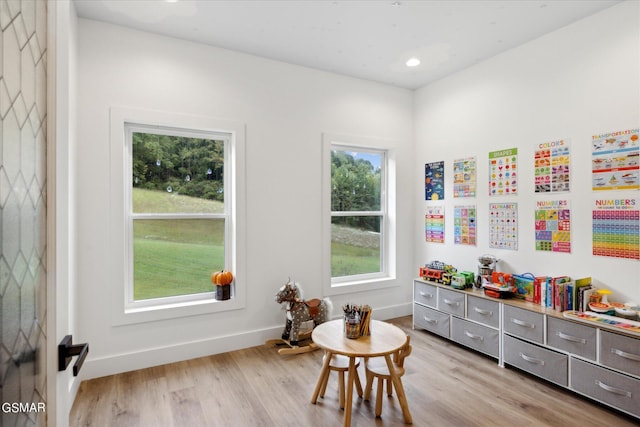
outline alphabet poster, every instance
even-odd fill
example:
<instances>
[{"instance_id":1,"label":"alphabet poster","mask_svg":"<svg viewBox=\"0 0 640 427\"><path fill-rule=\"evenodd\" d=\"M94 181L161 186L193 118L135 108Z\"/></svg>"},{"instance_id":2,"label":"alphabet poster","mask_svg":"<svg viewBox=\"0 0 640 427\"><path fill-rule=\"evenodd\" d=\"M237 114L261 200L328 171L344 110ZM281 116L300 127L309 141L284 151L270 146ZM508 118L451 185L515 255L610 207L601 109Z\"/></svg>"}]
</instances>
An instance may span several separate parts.
<instances>
[{"instance_id":1,"label":"alphabet poster","mask_svg":"<svg viewBox=\"0 0 640 427\"><path fill-rule=\"evenodd\" d=\"M453 187L453 194L454 198L472 197L476 196L476 157L470 157L468 158L454 160L453 165L454 182Z\"/></svg>"},{"instance_id":2,"label":"alphabet poster","mask_svg":"<svg viewBox=\"0 0 640 427\"><path fill-rule=\"evenodd\" d=\"M639 128L592 136L592 189L599 191L605 190L640 189L639 174L640 169L639 162L640 153L639 136Z\"/></svg>"},{"instance_id":3,"label":"alphabet poster","mask_svg":"<svg viewBox=\"0 0 640 427\"><path fill-rule=\"evenodd\" d=\"M518 230L517 203L490 203L489 234L489 247L493 248L513 250L517 250L518 246Z\"/></svg>"},{"instance_id":4,"label":"alphabet poster","mask_svg":"<svg viewBox=\"0 0 640 427\"><path fill-rule=\"evenodd\" d=\"M476 205L470 206L454 206L454 244L471 245L476 245Z\"/></svg>"},{"instance_id":5,"label":"alphabet poster","mask_svg":"<svg viewBox=\"0 0 640 427\"><path fill-rule=\"evenodd\" d=\"M444 219L444 206L434 206L432 207L428 207L425 216L425 236L426 242L440 243L444 243L444 228L445 224Z\"/></svg>"},{"instance_id":6,"label":"alphabet poster","mask_svg":"<svg viewBox=\"0 0 640 427\"><path fill-rule=\"evenodd\" d=\"M444 200L444 161L439 161L425 164L425 200Z\"/></svg>"},{"instance_id":7,"label":"alphabet poster","mask_svg":"<svg viewBox=\"0 0 640 427\"><path fill-rule=\"evenodd\" d=\"M571 253L571 217L569 204L569 200L556 200L554 201L539 201L536 203L535 216L535 236L536 250L542 251Z\"/></svg>"},{"instance_id":8,"label":"alphabet poster","mask_svg":"<svg viewBox=\"0 0 640 427\"><path fill-rule=\"evenodd\" d=\"M619 199L599 199L595 200L592 218L593 255L640 260L640 198L621 198Z\"/></svg>"},{"instance_id":9,"label":"alphabet poster","mask_svg":"<svg viewBox=\"0 0 640 427\"><path fill-rule=\"evenodd\" d=\"M517 148L489 152L489 196L517 195L517 178L518 174L517 165Z\"/></svg>"},{"instance_id":10,"label":"alphabet poster","mask_svg":"<svg viewBox=\"0 0 640 427\"><path fill-rule=\"evenodd\" d=\"M535 193L562 192L566 192L570 191L570 152L568 140L560 140L538 144L534 157L535 167Z\"/></svg>"}]
</instances>

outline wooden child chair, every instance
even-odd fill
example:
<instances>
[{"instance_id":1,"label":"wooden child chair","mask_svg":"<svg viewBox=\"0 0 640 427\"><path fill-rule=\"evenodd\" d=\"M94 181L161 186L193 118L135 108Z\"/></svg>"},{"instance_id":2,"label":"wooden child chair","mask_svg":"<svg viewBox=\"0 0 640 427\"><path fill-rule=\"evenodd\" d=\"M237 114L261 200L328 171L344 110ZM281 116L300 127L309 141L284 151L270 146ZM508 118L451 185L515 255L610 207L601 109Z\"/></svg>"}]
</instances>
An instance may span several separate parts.
<instances>
[{"instance_id":1,"label":"wooden child chair","mask_svg":"<svg viewBox=\"0 0 640 427\"><path fill-rule=\"evenodd\" d=\"M344 409L345 403L345 372L348 373L349 365L349 357L343 356L345 355L333 354L329 364L329 370L323 380L322 386L319 395L320 397L324 397L331 370L332 371L338 372L339 380L339 405L341 409ZM363 397L363 391L357 370L355 371L355 385L359 396ZM358 360L355 364L356 369L360 366L360 361ZM323 358L323 364L327 355L325 354Z\"/></svg>"},{"instance_id":2,"label":"wooden child chair","mask_svg":"<svg viewBox=\"0 0 640 427\"><path fill-rule=\"evenodd\" d=\"M393 386L387 364L383 357L377 357L365 360L365 365L366 383L364 395L364 400L369 400L373 385L373 381L376 377L378 381L377 390L375 412L376 417L380 417L382 408L382 396L384 383L386 380L387 386L387 392L388 396L392 396ZM394 353L392 359L396 375L401 378L405 373L404 364L404 359L411 354L412 348L410 344L410 337L407 335L407 340L404 346Z\"/></svg>"}]
</instances>

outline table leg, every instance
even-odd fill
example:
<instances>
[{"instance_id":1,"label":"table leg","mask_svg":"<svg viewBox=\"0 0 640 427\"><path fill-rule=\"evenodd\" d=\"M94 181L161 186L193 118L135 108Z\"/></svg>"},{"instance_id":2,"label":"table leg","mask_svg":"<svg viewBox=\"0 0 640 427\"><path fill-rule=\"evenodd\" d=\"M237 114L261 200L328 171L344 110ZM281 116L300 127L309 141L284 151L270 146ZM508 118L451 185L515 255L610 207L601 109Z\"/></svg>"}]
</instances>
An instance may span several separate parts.
<instances>
[{"instance_id":1,"label":"table leg","mask_svg":"<svg viewBox=\"0 0 640 427\"><path fill-rule=\"evenodd\" d=\"M346 398L344 412L344 427L350 427L352 408L353 391L354 387L356 371L355 362L355 357L350 357L349 360L348 381L348 385L346 394Z\"/></svg>"},{"instance_id":2,"label":"table leg","mask_svg":"<svg viewBox=\"0 0 640 427\"><path fill-rule=\"evenodd\" d=\"M403 412L404 420L406 424L412 424L412 417L409 409L401 379L396 373L393 363L391 359L390 355L385 355L385 358L392 382L397 394L399 402Z\"/></svg>"},{"instance_id":3,"label":"table leg","mask_svg":"<svg viewBox=\"0 0 640 427\"><path fill-rule=\"evenodd\" d=\"M323 384L325 377L329 375L330 371L329 367L332 355L328 350L325 354L324 362L311 400L311 403L316 404L318 396Z\"/></svg>"}]
</instances>

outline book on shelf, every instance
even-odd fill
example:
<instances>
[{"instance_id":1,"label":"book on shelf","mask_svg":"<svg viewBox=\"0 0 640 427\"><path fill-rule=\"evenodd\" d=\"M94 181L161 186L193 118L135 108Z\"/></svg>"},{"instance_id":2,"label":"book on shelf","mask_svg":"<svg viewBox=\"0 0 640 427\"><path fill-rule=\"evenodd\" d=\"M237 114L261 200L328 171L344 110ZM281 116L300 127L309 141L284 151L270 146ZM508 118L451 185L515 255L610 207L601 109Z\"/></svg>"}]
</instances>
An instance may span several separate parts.
<instances>
[{"instance_id":1,"label":"book on shelf","mask_svg":"<svg viewBox=\"0 0 640 427\"><path fill-rule=\"evenodd\" d=\"M591 276L584 278L575 280L573 299L574 304L572 310L585 311L584 296L585 291L592 288L591 282L592 282Z\"/></svg>"}]
</instances>

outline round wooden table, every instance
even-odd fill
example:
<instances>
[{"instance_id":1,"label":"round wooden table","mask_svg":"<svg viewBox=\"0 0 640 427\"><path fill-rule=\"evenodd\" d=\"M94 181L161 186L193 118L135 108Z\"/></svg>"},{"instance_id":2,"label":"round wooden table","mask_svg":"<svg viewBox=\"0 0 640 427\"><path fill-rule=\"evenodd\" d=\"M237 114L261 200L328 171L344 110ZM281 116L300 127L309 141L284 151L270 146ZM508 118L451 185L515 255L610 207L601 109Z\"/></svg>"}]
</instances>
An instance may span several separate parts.
<instances>
[{"instance_id":1,"label":"round wooden table","mask_svg":"<svg viewBox=\"0 0 640 427\"><path fill-rule=\"evenodd\" d=\"M404 346L407 341L407 334L396 326L382 321L371 320L370 327L370 335L354 339L346 338L343 331L344 323L343 319L338 319L321 324L314 328L312 335L313 342L323 349L327 354L314 391L311 402L315 404L324 378L329 375L329 362L333 354L340 354L350 358L344 417L344 427L350 426L351 418L353 390L355 379L355 362L357 357L384 357L390 372L393 385L396 391L400 405L402 409L405 423L412 424L412 419L400 377L397 376L390 356Z\"/></svg>"}]
</instances>

